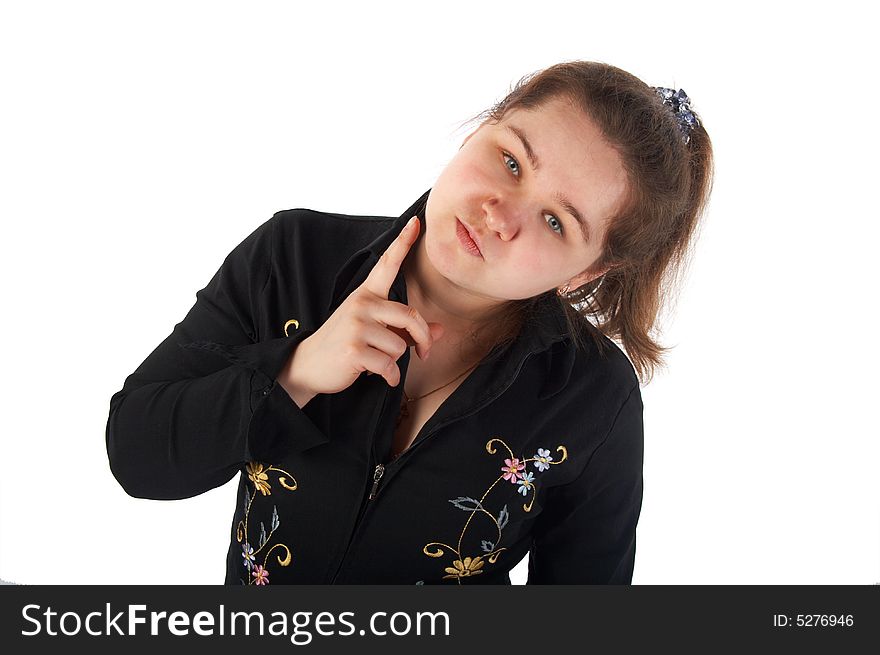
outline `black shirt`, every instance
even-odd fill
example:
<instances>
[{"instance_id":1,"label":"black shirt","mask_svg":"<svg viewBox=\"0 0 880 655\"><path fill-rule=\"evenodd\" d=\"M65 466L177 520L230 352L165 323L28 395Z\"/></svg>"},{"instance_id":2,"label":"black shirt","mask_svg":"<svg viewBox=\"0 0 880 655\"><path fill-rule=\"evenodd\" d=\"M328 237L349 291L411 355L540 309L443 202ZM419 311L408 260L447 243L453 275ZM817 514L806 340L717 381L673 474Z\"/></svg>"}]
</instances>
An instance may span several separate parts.
<instances>
[{"instance_id":1,"label":"black shirt","mask_svg":"<svg viewBox=\"0 0 880 655\"><path fill-rule=\"evenodd\" d=\"M612 342L603 355L589 338L586 351L573 347L557 300L549 295L539 319L528 322L513 345L493 351L463 380L422 428L409 448L391 462L391 447L410 351L398 359L402 383L392 388L381 375L362 375L342 393L317 395L301 409L275 380L296 344L317 330L364 278L413 214L423 217L429 190L398 218L333 214L299 208L278 212L240 243L227 257L184 318L111 397L105 441L111 470L125 491L133 497L169 500L196 496L239 476L237 504L231 525L225 582L229 584L510 584L509 570L529 553L528 584L631 583L643 486L643 409L637 376L625 353ZM400 271L389 291L389 300L407 303L405 277Z\"/></svg>"}]
</instances>

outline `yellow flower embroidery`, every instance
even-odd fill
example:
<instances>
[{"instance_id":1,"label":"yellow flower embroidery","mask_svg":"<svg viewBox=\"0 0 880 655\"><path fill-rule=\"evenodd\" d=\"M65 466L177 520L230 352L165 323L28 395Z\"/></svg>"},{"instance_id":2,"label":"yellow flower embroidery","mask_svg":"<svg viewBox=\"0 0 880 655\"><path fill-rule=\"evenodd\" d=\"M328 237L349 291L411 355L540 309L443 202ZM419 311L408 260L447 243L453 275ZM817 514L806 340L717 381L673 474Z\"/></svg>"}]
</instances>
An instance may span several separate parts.
<instances>
[{"instance_id":1,"label":"yellow flower embroidery","mask_svg":"<svg viewBox=\"0 0 880 655\"><path fill-rule=\"evenodd\" d=\"M476 575L482 573L481 569L485 565L481 555L474 558L465 557L464 561L460 560L455 560L452 567L448 567L444 570L451 575L444 576L444 579L451 578L459 578Z\"/></svg>"},{"instance_id":2,"label":"yellow flower embroidery","mask_svg":"<svg viewBox=\"0 0 880 655\"><path fill-rule=\"evenodd\" d=\"M250 462L246 465L248 476L255 486L257 490L261 492L265 496L271 494L271 487L268 482L268 475L264 470L263 464Z\"/></svg>"}]
</instances>

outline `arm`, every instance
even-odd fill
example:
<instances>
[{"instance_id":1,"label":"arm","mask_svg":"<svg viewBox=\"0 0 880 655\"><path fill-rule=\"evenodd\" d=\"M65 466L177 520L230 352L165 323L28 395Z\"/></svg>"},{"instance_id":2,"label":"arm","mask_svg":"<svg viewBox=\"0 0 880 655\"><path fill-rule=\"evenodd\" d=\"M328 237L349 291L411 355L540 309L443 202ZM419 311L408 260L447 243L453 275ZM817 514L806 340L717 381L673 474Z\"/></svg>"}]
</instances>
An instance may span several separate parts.
<instances>
[{"instance_id":1,"label":"arm","mask_svg":"<svg viewBox=\"0 0 880 655\"><path fill-rule=\"evenodd\" d=\"M638 385L632 390L620 409L605 440L598 446L581 474L571 483L548 490L546 508L538 518L534 543L530 552L528 584L631 584L636 546L636 527L641 509L643 486L643 407Z\"/></svg>"},{"instance_id":2,"label":"arm","mask_svg":"<svg viewBox=\"0 0 880 655\"><path fill-rule=\"evenodd\" d=\"M303 449L328 441L277 380L297 345L313 332L305 329L293 330L290 336L258 341L258 314L273 265L276 215L255 230L230 253L206 287L196 293L196 303L172 332L125 381L123 388L111 397L106 433L106 445L111 471L125 491L136 498L179 499L194 496L228 482L246 461L271 461L294 447Z\"/></svg>"}]
</instances>

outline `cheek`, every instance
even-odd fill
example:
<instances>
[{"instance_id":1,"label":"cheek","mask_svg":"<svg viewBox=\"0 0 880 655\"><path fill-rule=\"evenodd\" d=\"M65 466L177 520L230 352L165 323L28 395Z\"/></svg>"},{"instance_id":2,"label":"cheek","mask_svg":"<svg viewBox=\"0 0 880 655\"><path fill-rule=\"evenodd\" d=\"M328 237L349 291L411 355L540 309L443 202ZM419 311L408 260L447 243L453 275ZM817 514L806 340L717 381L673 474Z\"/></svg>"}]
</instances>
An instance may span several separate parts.
<instances>
[{"instance_id":1,"label":"cheek","mask_svg":"<svg viewBox=\"0 0 880 655\"><path fill-rule=\"evenodd\" d=\"M455 272L456 255L455 248L456 244L449 239L439 235L436 227L433 232L429 229L424 238L424 243L425 253L432 266L445 275Z\"/></svg>"},{"instance_id":2,"label":"cheek","mask_svg":"<svg viewBox=\"0 0 880 655\"><path fill-rule=\"evenodd\" d=\"M488 284L497 297L513 298L518 299L528 298L542 293L556 283L557 276L554 272L554 262L551 258L537 254L531 249L509 259L501 268L492 270L488 275Z\"/></svg>"},{"instance_id":3,"label":"cheek","mask_svg":"<svg viewBox=\"0 0 880 655\"><path fill-rule=\"evenodd\" d=\"M489 167L487 162L471 157L460 156L451 160L438 179L446 186L466 193L468 189L482 188L492 180Z\"/></svg>"},{"instance_id":4,"label":"cheek","mask_svg":"<svg viewBox=\"0 0 880 655\"><path fill-rule=\"evenodd\" d=\"M535 248L524 248L516 253L512 253L508 263L504 267L503 278L510 281L517 280L520 286L540 288L544 286L546 280L552 277L553 260L545 254L537 252Z\"/></svg>"},{"instance_id":5,"label":"cheek","mask_svg":"<svg viewBox=\"0 0 880 655\"><path fill-rule=\"evenodd\" d=\"M524 274L533 275L540 273L543 268L544 261L541 255L533 249L524 249L516 259L517 266Z\"/></svg>"}]
</instances>

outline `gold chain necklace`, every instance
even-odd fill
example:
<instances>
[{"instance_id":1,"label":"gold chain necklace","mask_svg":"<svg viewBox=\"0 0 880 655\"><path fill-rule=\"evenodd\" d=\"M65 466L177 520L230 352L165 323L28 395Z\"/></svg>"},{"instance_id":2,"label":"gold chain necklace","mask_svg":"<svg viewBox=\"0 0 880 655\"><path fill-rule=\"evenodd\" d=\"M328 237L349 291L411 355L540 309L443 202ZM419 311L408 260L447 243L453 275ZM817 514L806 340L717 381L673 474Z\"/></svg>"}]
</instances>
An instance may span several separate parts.
<instances>
[{"instance_id":1,"label":"gold chain necklace","mask_svg":"<svg viewBox=\"0 0 880 655\"><path fill-rule=\"evenodd\" d=\"M404 419L409 417L408 403L419 400L440 390L448 386L475 368L480 363L478 361L462 373L452 380L445 384L423 395L411 398L406 394L405 389L403 389L403 395L401 400L400 411L395 426L395 430Z\"/></svg>"}]
</instances>

